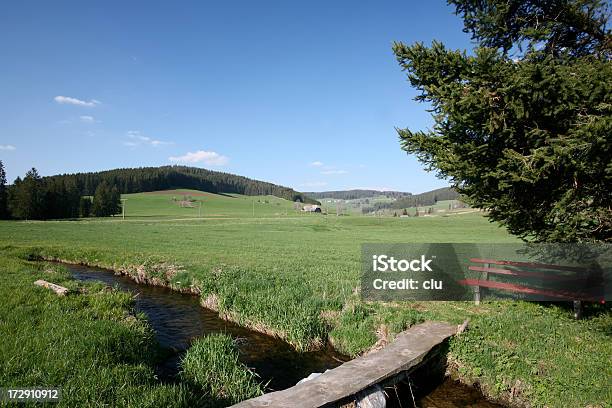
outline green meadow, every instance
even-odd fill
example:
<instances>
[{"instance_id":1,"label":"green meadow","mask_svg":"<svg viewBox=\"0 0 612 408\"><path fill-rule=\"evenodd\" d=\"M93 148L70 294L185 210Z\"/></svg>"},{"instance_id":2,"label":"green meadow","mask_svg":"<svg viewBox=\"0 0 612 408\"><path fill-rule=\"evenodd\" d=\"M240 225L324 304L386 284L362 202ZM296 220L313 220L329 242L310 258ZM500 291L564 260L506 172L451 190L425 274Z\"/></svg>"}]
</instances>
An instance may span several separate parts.
<instances>
[{"instance_id":1,"label":"green meadow","mask_svg":"<svg viewBox=\"0 0 612 408\"><path fill-rule=\"evenodd\" d=\"M296 213L292 202L270 195L264 196L248 196L236 194L216 194L186 189L177 189L158 192L152 192L121 195L125 200L126 214L130 219L137 218L196 218L201 216L209 218L226 217L238 217L253 216L253 212L257 217L276 217Z\"/></svg>"},{"instance_id":2,"label":"green meadow","mask_svg":"<svg viewBox=\"0 0 612 408\"><path fill-rule=\"evenodd\" d=\"M21 250L3 250L0 259L0 348L0 383L5 387L27 387L32 386L61 387L61 398L57 407L93 406L158 407L222 407L261 393L261 389L248 370L237 362L237 351L232 339L224 335L215 335L198 341L185 355L180 371L181 383L163 383L158 380L154 368L164 358L165 352L158 347L144 315L134 314L132 294L109 289L104 284L74 281L62 265L28 261L29 252ZM36 279L44 279L68 287L72 293L60 298L49 290L31 285ZM221 387L219 381L231 379L231 387Z\"/></svg>"},{"instance_id":3,"label":"green meadow","mask_svg":"<svg viewBox=\"0 0 612 408\"><path fill-rule=\"evenodd\" d=\"M451 341L449 355L454 375L469 383L478 382L487 395L537 406L561 407L604 406L612 399L609 386L612 374L608 359L612 351L609 339L612 317L603 310L592 310L586 320L573 321L570 311L561 306L515 302L485 302L478 306L470 302L416 302L396 304L364 303L359 299L360 244L380 242L512 242L516 239L478 213L406 218L323 215L297 212L292 202L269 196L218 195L186 190L168 192L125 195L126 218L86 219L71 221L0 221L0 243L6 263L2 276L3 281L11 279L11 270L18 267L16 257L35 259L57 259L111 268L130 274L144 274L150 279L177 289L188 289L199 294L207 306L215 308L224 316L241 324L282 337L300 350L316 348L328 340L344 354L355 356L367 350L381 338L388 340L396 333L424 320L433 319L459 323L469 317L471 329ZM203 360L216 365L217 357L208 353L204 342L195 352L187 377L199 385L204 379L196 369ZM243 378L246 386L235 393L256 393L257 387L237 367L232 367L224 378ZM221 382L211 381L200 386L213 395ZM227 346L222 340L211 340L211 347L222 350ZM181 207L180 201L194 200L193 206ZM11 307L18 310L23 302L16 301ZM61 302L46 295L45 301Z\"/></svg>"}]
</instances>

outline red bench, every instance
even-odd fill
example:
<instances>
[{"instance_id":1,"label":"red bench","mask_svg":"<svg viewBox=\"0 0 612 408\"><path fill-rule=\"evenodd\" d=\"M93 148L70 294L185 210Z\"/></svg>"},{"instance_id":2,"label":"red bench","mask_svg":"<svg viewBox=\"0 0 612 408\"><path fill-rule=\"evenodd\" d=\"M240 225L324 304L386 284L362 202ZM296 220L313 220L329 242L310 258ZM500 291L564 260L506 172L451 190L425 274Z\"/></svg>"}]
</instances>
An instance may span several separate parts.
<instances>
[{"instance_id":1,"label":"red bench","mask_svg":"<svg viewBox=\"0 0 612 408\"><path fill-rule=\"evenodd\" d=\"M589 278L588 269L584 268L546 264L475 258L469 258L472 265L468 266L468 271L480 272L480 279L464 279L459 281L460 284L473 287L475 304L479 304L481 297L481 288L519 293L527 295L533 295L551 300L572 301L574 305L574 316L579 319L582 313L582 301L599 302L604 302L603 295L595 294L591 291L587 291L560 289L554 289L536 286L531 284L505 282L497 280L488 280L491 274L499 279L503 278L507 279L511 278L527 280L535 279L551 283L552 287L557 282L586 287Z\"/></svg>"}]
</instances>

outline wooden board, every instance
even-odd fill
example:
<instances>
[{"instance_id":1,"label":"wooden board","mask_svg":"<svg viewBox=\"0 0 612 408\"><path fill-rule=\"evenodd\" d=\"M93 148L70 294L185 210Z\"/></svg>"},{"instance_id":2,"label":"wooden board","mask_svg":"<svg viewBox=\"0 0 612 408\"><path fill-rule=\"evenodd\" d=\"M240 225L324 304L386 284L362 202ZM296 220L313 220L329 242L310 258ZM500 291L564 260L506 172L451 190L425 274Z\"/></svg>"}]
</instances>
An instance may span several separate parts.
<instances>
[{"instance_id":1,"label":"wooden board","mask_svg":"<svg viewBox=\"0 0 612 408\"><path fill-rule=\"evenodd\" d=\"M571 301L576 300L582 300L596 302L606 301L605 299L585 293L549 290L529 287L517 284L493 281L474 279L466 279L458 281L459 284L467 286L481 287L508 291L512 292L536 295L552 298Z\"/></svg>"},{"instance_id":2,"label":"wooden board","mask_svg":"<svg viewBox=\"0 0 612 408\"><path fill-rule=\"evenodd\" d=\"M432 349L457 332L457 326L446 323L429 321L413 327L397 335L394 341L383 349L352 360L311 380L297 385L285 390L274 392L236 404L234 408L286 407L303 408L323 407L343 399L384 381L419 365Z\"/></svg>"},{"instance_id":3,"label":"wooden board","mask_svg":"<svg viewBox=\"0 0 612 408\"><path fill-rule=\"evenodd\" d=\"M53 290L57 295L62 296L66 295L69 291L68 289L62 286L51 283L44 280L38 280L34 282L35 285L47 288Z\"/></svg>"}]
</instances>

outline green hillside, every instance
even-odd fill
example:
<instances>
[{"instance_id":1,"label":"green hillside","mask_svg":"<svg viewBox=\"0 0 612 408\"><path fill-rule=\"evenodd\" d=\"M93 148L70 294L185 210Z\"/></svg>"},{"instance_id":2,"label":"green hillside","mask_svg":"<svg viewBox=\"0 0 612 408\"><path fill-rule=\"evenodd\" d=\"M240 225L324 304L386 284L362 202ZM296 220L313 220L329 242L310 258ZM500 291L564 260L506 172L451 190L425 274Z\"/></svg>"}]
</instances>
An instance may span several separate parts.
<instances>
[{"instance_id":1,"label":"green hillside","mask_svg":"<svg viewBox=\"0 0 612 408\"><path fill-rule=\"evenodd\" d=\"M270 195L256 196L248 196L237 194L219 194L187 189L178 189L131 194L123 194L121 199L125 199L126 218L150 217L189 218L204 217L208 218L239 217L278 217L297 214L293 202Z\"/></svg>"}]
</instances>

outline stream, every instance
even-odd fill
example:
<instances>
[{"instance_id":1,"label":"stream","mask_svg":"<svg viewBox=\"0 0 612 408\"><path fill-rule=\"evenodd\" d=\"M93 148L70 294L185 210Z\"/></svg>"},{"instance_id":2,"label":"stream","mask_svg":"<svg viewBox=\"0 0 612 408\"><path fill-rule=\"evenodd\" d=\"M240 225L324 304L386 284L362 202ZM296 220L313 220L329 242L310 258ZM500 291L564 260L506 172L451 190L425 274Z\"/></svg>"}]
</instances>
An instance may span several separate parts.
<instances>
[{"instance_id":1,"label":"stream","mask_svg":"<svg viewBox=\"0 0 612 408\"><path fill-rule=\"evenodd\" d=\"M348 359L329 346L321 350L309 352L297 352L292 346L278 338L251 330L220 318L217 313L201 306L198 296L182 293L163 287L139 284L124 275L116 275L113 271L81 265L65 264L75 279L83 281L100 281L112 287L135 294L135 311L144 313L153 329L157 340L162 347L174 351L169 358L156 368L158 376L165 380L172 380L178 372L180 359L193 339L212 333L227 333L237 340L241 361L258 375L263 383L268 383L267 391L281 390L292 386L313 372L321 372L338 366ZM392 391L386 393L391 397L388 406L427 407L473 407L486 408L501 407L488 401L475 388L464 386L448 378L438 380L426 387L426 392L417 393L415 402L405 387L399 393Z\"/></svg>"}]
</instances>

